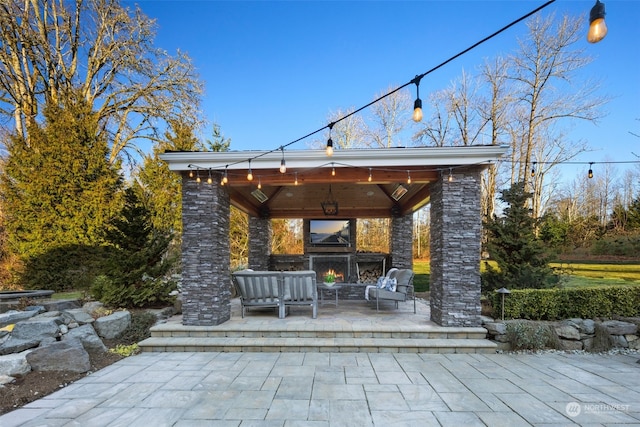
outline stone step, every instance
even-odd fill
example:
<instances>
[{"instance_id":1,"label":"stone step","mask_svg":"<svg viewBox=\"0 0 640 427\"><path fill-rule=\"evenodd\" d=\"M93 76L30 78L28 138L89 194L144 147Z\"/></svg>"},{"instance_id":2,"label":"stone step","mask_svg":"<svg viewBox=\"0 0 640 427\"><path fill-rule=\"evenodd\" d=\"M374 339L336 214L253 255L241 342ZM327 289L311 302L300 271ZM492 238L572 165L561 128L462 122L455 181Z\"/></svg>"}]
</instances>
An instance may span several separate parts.
<instances>
[{"instance_id":1,"label":"stone step","mask_svg":"<svg viewBox=\"0 0 640 427\"><path fill-rule=\"evenodd\" d=\"M164 337L185 338L286 338L359 338L412 339L485 339L487 335L486 329L479 327L444 327L432 326L428 327L418 326L378 326L373 330L369 327L355 327L347 328L331 325L306 325L268 326L251 324L230 326L222 325L209 327L203 326L185 326L178 323L167 323L154 326L151 330L151 337L158 338Z\"/></svg>"},{"instance_id":2,"label":"stone step","mask_svg":"<svg viewBox=\"0 0 640 427\"><path fill-rule=\"evenodd\" d=\"M151 337L139 343L141 350L145 352L315 352L383 352L442 353L496 353L496 343L484 339L458 339L454 338L412 339L386 338L308 338L294 337L266 338L244 337Z\"/></svg>"}]
</instances>

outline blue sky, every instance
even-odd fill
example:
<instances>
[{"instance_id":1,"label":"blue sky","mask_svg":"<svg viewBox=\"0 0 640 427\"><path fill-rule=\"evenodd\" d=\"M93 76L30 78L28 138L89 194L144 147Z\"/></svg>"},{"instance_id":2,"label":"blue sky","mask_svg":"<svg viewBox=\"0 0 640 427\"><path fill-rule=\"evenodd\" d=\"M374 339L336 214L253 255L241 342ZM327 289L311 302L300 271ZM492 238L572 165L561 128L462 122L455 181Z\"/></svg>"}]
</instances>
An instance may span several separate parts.
<instances>
[{"instance_id":1,"label":"blue sky","mask_svg":"<svg viewBox=\"0 0 640 427\"><path fill-rule=\"evenodd\" d=\"M231 150L272 150L327 125L329 112L364 106L378 95L409 81L417 74L423 73L544 3L545 1L283 1L141 0L123 4L139 4L144 13L158 21L156 44L170 52L179 49L189 54L206 86L203 108L207 121L219 124L224 135L232 140ZM601 94L614 98L606 107L608 115L597 124L577 123L570 129L568 137L574 140L585 140L594 151L582 154L576 161L596 162L593 168L597 171L597 162L638 160L632 153L640 155L640 139L629 132L640 134L640 0L606 0L606 20L610 34L599 44L588 44L585 37L581 44L595 60L581 72L604 81ZM484 59L509 54L517 48L517 39L526 35L527 29L524 21L422 79L420 87L421 98L425 99L429 92L444 89L465 70L474 76ZM587 15L595 1L559 0L538 13ZM292 145L291 149L305 149L314 139L326 140L326 132ZM210 125L202 136L211 138ZM416 90L411 86L412 98Z\"/></svg>"}]
</instances>

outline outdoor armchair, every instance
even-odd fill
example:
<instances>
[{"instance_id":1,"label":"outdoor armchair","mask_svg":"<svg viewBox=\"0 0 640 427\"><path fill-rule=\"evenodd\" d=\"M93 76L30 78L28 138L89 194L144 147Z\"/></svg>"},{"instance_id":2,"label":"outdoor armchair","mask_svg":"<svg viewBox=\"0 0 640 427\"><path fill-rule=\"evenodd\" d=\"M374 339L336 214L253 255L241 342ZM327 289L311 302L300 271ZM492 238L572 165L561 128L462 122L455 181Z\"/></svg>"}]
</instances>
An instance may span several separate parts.
<instances>
[{"instance_id":1,"label":"outdoor armchair","mask_svg":"<svg viewBox=\"0 0 640 427\"><path fill-rule=\"evenodd\" d=\"M281 304L282 286L281 282L282 274L279 272L243 270L233 273L232 277L241 301L242 313L244 319L245 308L254 307L261 307L265 308L269 307L278 308L280 314Z\"/></svg>"},{"instance_id":2,"label":"outdoor armchair","mask_svg":"<svg viewBox=\"0 0 640 427\"><path fill-rule=\"evenodd\" d=\"M398 307L398 302L402 302L407 301L408 298L413 298L414 312L416 314L415 290L414 292L413 282L414 272L409 269L400 269L395 272L394 277L397 283L395 290L389 290L385 288L379 288L375 287L368 289L370 299L371 298L375 298L376 302L376 309L379 310L380 301L394 301L397 309Z\"/></svg>"}]
</instances>

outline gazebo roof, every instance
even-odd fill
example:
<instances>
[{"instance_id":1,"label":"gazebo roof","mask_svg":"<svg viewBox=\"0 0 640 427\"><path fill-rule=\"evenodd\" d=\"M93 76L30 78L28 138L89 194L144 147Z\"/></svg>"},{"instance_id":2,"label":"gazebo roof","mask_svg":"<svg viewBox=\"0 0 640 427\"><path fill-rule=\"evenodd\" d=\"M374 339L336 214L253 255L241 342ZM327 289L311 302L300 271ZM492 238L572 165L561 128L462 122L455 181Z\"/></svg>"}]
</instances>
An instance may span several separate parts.
<instances>
[{"instance_id":1,"label":"gazebo roof","mask_svg":"<svg viewBox=\"0 0 640 427\"><path fill-rule=\"evenodd\" d=\"M191 171L202 179L201 185L206 185L210 174L212 179L221 180L226 173L228 180L226 184L233 205L253 216L267 215L272 218L326 218L320 202L333 198L338 204L337 217L346 218L387 217L412 213L430 201L431 184L441 176L455 175L465 170L483 169L496 162L508 149L504 146L482 146L386 148L378 149L339 149L329 158L323 150L249 151L205 152L167 152L159 156L168 163L171 170L184 173ZM283 156L286 162L286 172L281 174L280 169ZM250 169L253 175L252 182L246 178Z\"/></svg>"}]
</instances>

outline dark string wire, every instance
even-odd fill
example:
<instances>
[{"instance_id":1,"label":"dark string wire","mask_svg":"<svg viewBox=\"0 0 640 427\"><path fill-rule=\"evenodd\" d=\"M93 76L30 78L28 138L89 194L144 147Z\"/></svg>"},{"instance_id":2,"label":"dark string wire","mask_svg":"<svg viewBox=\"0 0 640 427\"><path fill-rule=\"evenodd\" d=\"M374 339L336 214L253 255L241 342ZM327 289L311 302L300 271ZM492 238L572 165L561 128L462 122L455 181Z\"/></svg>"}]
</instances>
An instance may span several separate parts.
<instances>
[{"instance_id":1,"label":"dark string wire","mask_svg":"<svg viewBox=\"0 0 640 427\"><path fill-rule=\"evenodd\" d=\"M332 122L327 125L322 127L275 149L264 152L246 160L240 161L230 164L231 165L239 164L251 160L256 159L285 148L305 139L326 129L331 129L337 123L354 115L387 97L395 93L412 84L418 84L423 77L437 70L452 61L503 32L511 27L524 20L546 7L555 2L555 0L550 0L542 5L514 21L462 51L422 74L416 75L416 77L410 81L387 93L359 108Z\"/></svg>"}]
</instances>

